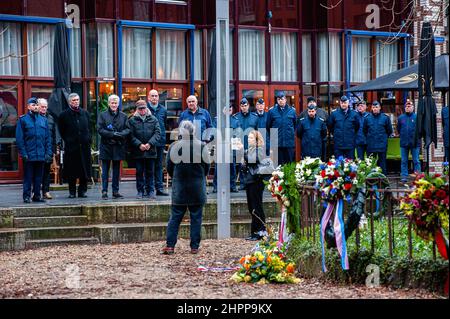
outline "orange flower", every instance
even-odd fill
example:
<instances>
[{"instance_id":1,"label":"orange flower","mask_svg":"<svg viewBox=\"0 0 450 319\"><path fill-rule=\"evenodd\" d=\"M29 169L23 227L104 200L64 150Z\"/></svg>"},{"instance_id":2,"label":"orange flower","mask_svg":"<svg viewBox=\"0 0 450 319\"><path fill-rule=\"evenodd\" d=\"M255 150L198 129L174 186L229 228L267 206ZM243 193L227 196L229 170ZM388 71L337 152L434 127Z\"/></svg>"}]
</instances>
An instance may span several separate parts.
<instances>
[{"instance_id":1,"label":"orange flower","mask_svg":"<svg viewBox=\"0 0 450 319\"><path fill-rule=\"evenodd\" d=\"M244 267L247 271L250 267L250 264L244 264Z\"/></svg>"},{"instance_id":2,"label":"orange flower","mask_svg":"<svg viewBox=\"0 0 450 319\"><path fill-rule=\"evenodd\" d=\"M240 259L240 264L244 264L245 262L245 256Z\"/></svg>"},{"instance_id":3,"label":"orange flower","mask_svg":"<svg viewBox=\"0 0 450 319\"><path fill-rule=\"evenodd\" d=\"M294 273L294 265L291 263L289 263L286 268L286 271L289 273Z\"/></svg>"},{"instance_id":4,"label":"orange flower","mask_svg":"<svg viewBox=\"0 0 450 319\"><path fill-rule=\"evenodd\" d=\"M272 261L272 259L269 255L266 260L268 261L266 262L270 264Z\"/></svg>"},{"instance_id":5,"label":"orange flower","mask_svg":"<svg viewBox=\"0 0 450 319\"><path fill-rule=\"evenodd\" d=\"M252 256L250 260L252 262L250 263L255 263L257 260L256 256Z\"/></svg>"}]
</instances>

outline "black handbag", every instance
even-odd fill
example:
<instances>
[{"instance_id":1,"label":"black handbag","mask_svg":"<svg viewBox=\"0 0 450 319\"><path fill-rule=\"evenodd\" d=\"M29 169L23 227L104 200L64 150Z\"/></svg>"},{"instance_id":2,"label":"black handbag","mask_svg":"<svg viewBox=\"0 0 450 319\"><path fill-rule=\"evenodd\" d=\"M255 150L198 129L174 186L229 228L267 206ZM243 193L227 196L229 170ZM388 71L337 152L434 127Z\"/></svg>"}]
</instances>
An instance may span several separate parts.
<instances>
[{"instance_id":1,"label":"black handbag","mask_svg":"<svg viewBox=\"0 0 450 319\"><path fill-rule=\"evenodd\" d=\"M262 159L257 165L248 167L249 173L252 175L272 175L273 171L275 171L274 163L269 157Z\"/></svg>"}]
</instances>

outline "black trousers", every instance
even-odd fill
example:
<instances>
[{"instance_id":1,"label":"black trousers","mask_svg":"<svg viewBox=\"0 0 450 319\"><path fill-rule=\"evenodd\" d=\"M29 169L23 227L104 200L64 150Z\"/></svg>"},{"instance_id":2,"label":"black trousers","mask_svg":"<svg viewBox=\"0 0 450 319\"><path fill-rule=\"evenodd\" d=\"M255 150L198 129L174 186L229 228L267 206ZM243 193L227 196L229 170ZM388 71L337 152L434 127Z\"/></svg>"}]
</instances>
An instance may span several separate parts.
<instances>
[{"instance_id":1,"label":"black trousers","mask_svg":"<svg viewBox=\"0 0 450 319\"><path fill-rule=\"evenodd\" d=\"M51 164L53 163L47 163L47 161L44 165L43 175L42 184L42 194L49 192L50 180L50 174Z\"/></svg>"},{"instance_id":2,"label":"black trousers","mask_svg":"<svg viewBox=\"0 0 450 319\"><path fill-rule=\"evenodd\" d=\"M79 179L78 194L85 194L87 191L87 180L85 176L80 176ZM77 177L74 177L72 176L68 178L69 189L69 193L72 195L76 195L76 185Z\"/></svg>"},{"instance_id":3,"label":"black trousers","mask_svg":"<svg viewBox=\"0 0 450 319\"><path fill-rule=\"evenodd\" d=\"M262 180L258 180L257 182L248 184L246 186L246 193L249 213L250 213L252 217L251 228L251 233L252 235L265 230L265 216L263 208L263 198L264 184Z\"/></svg>"}]
</instances>

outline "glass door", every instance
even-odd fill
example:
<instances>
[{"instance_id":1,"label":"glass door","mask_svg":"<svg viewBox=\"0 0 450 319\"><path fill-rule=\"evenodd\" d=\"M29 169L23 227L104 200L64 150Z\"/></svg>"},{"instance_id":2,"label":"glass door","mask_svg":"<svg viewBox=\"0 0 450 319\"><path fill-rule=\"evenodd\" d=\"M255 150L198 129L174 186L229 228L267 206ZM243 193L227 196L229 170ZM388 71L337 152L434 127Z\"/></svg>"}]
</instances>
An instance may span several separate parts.
<instances>
[{"instance_id":1,"label":"glass door","mask_svg":"<svg viewBox=\"0 0 450 319\"><path fill-rule=\"evenodd\" d=\"M256 110L255 106L258 99L263 98L265 102L266 112L272 104L268 104L268 91L267 86L263 85L251 84L242 84L239 88L239 99L236 101L236 105L234 107L235 112L239 112L240 110L239 108L240 100L245 97L249 103L249 108L250 112L255 112Z\"/></svg>"},{"instance_id":2,"label":"glass door","mask_svg":"<svg viewBox=\"0 0 450 319\"><path fill-rule=\"evenodd\" d=\"M0 180L19 180L21 175L22 167L22 163L19 159L19 155L17 150L15 137L16 127L19 116L26 111L19 106L19 103L22 99L21 85L17 85L17 82L10 82L2 81L2 85L0 85Z\"/></svg>"},{"instance_id":3,"label":"glass door","mask_svg":"<svg viewBox=\"0 0 450 319\"><path fill-rule=\"evenodd\" d=\"M185 101L187 97L187 88L183 85L159 85L154 89L158 90L159 96L159 103L166 107L167 111L166 134L166 149L170 143L177 139L176 129L178 128L178 120L181 113L186 107ZM203 107L200 105L200 101L198 106Z\"/></svg>"}]
</instances>

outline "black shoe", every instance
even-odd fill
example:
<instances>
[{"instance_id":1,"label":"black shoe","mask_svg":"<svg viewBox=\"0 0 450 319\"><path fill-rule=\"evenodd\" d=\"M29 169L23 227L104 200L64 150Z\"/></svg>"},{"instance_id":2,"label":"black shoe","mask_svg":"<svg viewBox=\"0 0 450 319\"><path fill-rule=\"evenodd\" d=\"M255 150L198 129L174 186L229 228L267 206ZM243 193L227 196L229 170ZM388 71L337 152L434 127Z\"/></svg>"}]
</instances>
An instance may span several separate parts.
<instances>
[{"instance_id":1,"label":"black shoe","mask_svg":"<svg viewBox=\"0 0 450 319\"><path fill-rule=\"evenodd\" d=\"M75 194L71 194L67 197L70 198L76 198L76 195Z\"/></svg>"},{"instance_id":2,"label":"black shoe","mask_svg":"<svg viewBox=\"0 0 450 319\"><path fill-rule=\"evenodd\" d=\"M117 198L123 198L124 196L117 192L118 193L113 193L112 197L113 195L113 198L119 199Z\"/></svg>"},{"instance_id":3,"label":"black shoe","mask_svg":"<svg viewBox=\"0 0 450 319\"><path fill-rule=\"evenodd\" d=\"M157 196L169 196L169 194L161 190L158 190L156 193Z\"/></svg>"},{"instance_id":4,"label":"black shoe","mask_svg":"<svg viewBox=\"0 0 450 319\"><path fill-rule=\"evenodd\" d=\"M102 192L102 194L101 198L105 200L109 199L108 198L108 196L107 192Z\"/></svg>"},{"instance_id":5,"label":"black shoe","mask_svg":"<svg viewBox=\"0 0 450 319\"><path fill-rule=\"evenodd\" d=\"M87 197L86 193L79 193L78 196L80 198L87 198Z\"/></svg>"},{"instance_id":6,"label":"black shoe","mask_svg":"<svg viewBox=\"0 0 450 319\"><path fill-rule=\"evenodd\" d=\"M150 193L146 194L146 197L150 199L151 200L156 200L156 196L155 192L148 192Z\"/></svg>"},{"instance_id":7,"label":"black shoe","mask_svg":"<svg viewBox=\"0 0 450 319\"><path fill-rule=\"evenodd\" d=\"M30 198L24 198L23 202L24 200L24 203L31 203L31 202Z\"/></svg>"},{"instance_id":8,"label":"black shoe","mask_svg":"<svg viewBox=\"0 0 450 319\"><path fill-rule=\"evenodd\" d=\"M230 191L232 193L240 193L238 192L240 191L235 188L231 188Z\"/></svg>"},{"instance_id":9,"label":"black shoe","mask_svg":"<svg viewBox=\"0 0 450 319\"><path fill-rule=\"evenodd\" d=\"M144 198L144 194L142 192L138 192L136 196L137 199L141 199Z\"/></svg>"},{"instance_id":10,"label":"black shoe","mask_svg":"<svg viewBox=\"0 0 450 319\"><path fill-rule=\"evenodd\" d=\"M43 198L37 197L33 197L32 200L34 202L42 202L40 203L46 202Z\"/></svg>"},{"instance_id":11,"label":"black shoe","mask_svg":"<svg viewBox=\"0 0 450 319\"><path fill-rule=\"evenodd\" d=\"M212 193L217 193L217 189L214 188L212 191Z\"/></svg>"}]
</instances>

